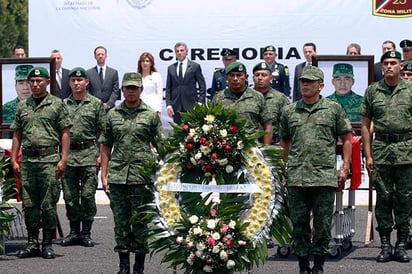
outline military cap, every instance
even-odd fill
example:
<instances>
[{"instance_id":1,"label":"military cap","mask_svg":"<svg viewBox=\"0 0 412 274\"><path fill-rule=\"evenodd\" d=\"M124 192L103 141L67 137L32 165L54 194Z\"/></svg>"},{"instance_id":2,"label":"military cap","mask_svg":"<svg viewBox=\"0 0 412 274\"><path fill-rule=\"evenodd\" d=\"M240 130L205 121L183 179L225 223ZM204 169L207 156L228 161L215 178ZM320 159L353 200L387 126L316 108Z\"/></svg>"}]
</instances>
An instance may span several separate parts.
<instances>
[{"instance_id":1,"label":"military cap","mask_svg":"<svg viewBox=\"0 0 412 274\"><path fill-rule=\"evenodd\" d=\"M299 78L299 80L305 79L314 81L319 80L323 81L324 79L324 74L321 69L315 66L305 66L302 72L302 74Z\"/></svg>"},{"instance_id":2,"label":"military cap","mask_svg":"<svg viewBox=\"0 0 412 274\"><path fill-rule=\"evenodd\" d=\"M46 68L42 67L38 66L40 67L33 67L28 73L27 77L28 79L32 77L43 77L47 79L49 79L50 78L48 70Z\"/></svg>"},{"instance_id":3,"label":"military cap","mask_svg":"<svg viewBox=\"0 0 412 274\"><path fill-rule=\"evenodd\" d=\"M257 64L253 67L253 73L258 70L267 70L271 72L272 72L270 65L265 62L261 62Z\"/></svg>"},{"instance_id":4,"label":"military cap","mask_svg":"<svg viewBox=\"0 0 412 274\"><path fill-rule=\"evenodd\" d=\"M382 55L380 60L381 62L382 63L384 59L391 58L395 58L401 60L402 57L400 52L395 50L391 50L386 52Z\"/></svg>"},{"instance_id":5,"label":"military cap","mask_svg":"<svg viewBox=\"0 0 412 274\"><path fill-rule=\"evenodd\" d=\"M28 72L34 67L31 65L17 65L15 69L15 80L18 81L23 80L27 80Z\"/></svg>"},{"instance_id":6,"label":"military cap","mask_svg":"<svg viewBox=\"0 0 412 274\"><path fill-rule=\"evenodd\" d=\"M276 48L274 46L270 45L265 47L264 46L263 53L264 53L268 51L272 51L276 52Z\"/></svg>"},{"instance_id":7,"label":"military cap","mask_svg":"<svg viewBox=\"0 0 412 274\"><path fill-rule=\"evenodd\" d=\"M412 71L412 61L405 61L401 64L403 64L403 67L401 71Z\"/></svg>"},{"instance_id":8,"label":"military cap","mask_svg":"<svg viewBox=\"0 0 412 274\"><path fill-rule=\"evenodd\" d=\"M233 62L226 67L225 72L227 74L234 71L234 72L238 72L247 73L245 65L239 62Z\"/></svg>"},{"instance_id":9,"label":"military cap","mask_svg":"<svg viewBox=\"0 0 412 274\"><path fill-rule=\"evenodd\" d=\"M231 60L235 58L236 58L236 52L228 48L223 48L220 54L223 58L223 59L227 60Z\"/></svg>"},{"instance_id":10,"label":"military cap","mask_svg":"<svg viewBox=\"0 0 412 274\"><path fill-rule=\"evenodd\" d=\"M87 73L85 69L80 67L75 67L77 68L73 68L69 73L69 77L79 77L88 78L88 77Z\"/></svg>"},{"instance_id":11,"label":"military cap","mask_svg":"<svg viewBox=\"0 0 412 274\"><path fill-rule=\"evenodd\" d=\"M333 65L333 72L332 77L346 77L353 78L354 76L353 71L353 67L351 64L345 63L338 63Z\"/></svg>"},{"instance_id":12,"label":"military cap","mask_svg":"<svg viewBox=\"0 0 412 274\"><path fill-rule=\"evenodd\" d=\"M127 86L132 86L141 87L143 86L142 77L140 73L133 72L129 72L124 74L122 82L122 87Z\"/></svg>"},{"instance_id":13,"label":"military cap","mask_svg":"<svg viewBox=\"0 0 412 274\"><path fill-rule=\"evenodd\" d=\"M399 44L402 49L407 51L412 50L412 41L407 39L405 39L401 41L400 44Z\"/></svg>"}]
</instances>

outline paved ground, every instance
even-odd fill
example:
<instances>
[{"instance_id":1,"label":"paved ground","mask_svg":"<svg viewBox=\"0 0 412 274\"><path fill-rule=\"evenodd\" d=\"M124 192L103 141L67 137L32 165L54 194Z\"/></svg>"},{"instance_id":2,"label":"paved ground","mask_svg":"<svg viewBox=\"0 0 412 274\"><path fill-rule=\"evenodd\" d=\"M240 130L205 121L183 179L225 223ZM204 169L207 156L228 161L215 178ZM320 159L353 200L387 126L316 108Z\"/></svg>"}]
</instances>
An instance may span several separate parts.
<instances>
[{"instance_id":1,"label":"paved ground","mask_svg":"<svg viewBox=\"0 0 412 274\"><path fill-rule=\"evenodd\" d=\"M7 241L6 246L6 255L0 256L0 273L70 273L118 273L118 256L113 251L114 242L113 237L113 223L111 211L106 198L99 192L98 197L99 202L97 215L94 223L92 236L96 244L94 248L76 247L62 247L56 244L54 246L58 257L53 260L46 260L41 258L19 259L15 256L17 250L25 244L21 241ZM366 227L367 207L359 205L356 209L355 226L355 235L352 242L354 247L348 252L344 252L340 258L327 260L325 267L326 273L346 273L350 274L361 273L412 273L412 263L402 263L392 262L381 264L375 263L375 258L379 251L379 238L369 246L364 245ZM264 265L252 271L256 274L279 273L298 273L297 260L292 255L286 258L281 258L276 254L277 248L269 249L269 257ZM145 274L151 274L174 273L167 266L160 263L161 254L154 256L151 260L147 259ZM59 218L62 223L64 234L68 234L68 225L63 204L58 204L58 210ZM183 273L181 270L176 273ZM56 243L60 240L56 239Z\"/></svg>"}]
</instances>

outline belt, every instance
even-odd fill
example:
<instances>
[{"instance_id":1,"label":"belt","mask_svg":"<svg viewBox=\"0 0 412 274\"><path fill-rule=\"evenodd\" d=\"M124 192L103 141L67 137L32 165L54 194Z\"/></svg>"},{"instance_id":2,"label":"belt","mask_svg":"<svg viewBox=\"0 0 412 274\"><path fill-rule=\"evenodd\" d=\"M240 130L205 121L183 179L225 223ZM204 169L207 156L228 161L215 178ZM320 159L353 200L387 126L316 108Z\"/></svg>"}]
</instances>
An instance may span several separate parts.
<instances>
[{"instance_id":1,"label":"belt","mask_svg":"<svg viewBox=\"0 0 412 274\"><path fill-rule=\"evenodd\" d=\"M95 140L88 140L84 141L75 143L71 143L70 145L70 149L73 150L82 150L90 147L96 144Z\"/></svg>"},{"instance_id":2,"label":"belt","mask_svg":"<svg viewBox=\"0 0 412 274\"><path fill-rule=\"evenodd\" d=\"M23 148L22 154L26 156L37 157L41 156L45 156L54 154L58 152L58 148L53 146L49 146L51 147L30 148Z\"/></svg>"},{"instance_id":3,"label":"belt","mask_svg":"<svg viewBox=\"0 0 412 274\"><path fill-rule=\"evenodd\" d=\"M396 142L405 141L411 139L412 139L412 132L408 132L410 133L387 133L389 134L383 133L375 133L375 139L378 140L386 142L394 143Z\"/></svg>"}]
</instances>

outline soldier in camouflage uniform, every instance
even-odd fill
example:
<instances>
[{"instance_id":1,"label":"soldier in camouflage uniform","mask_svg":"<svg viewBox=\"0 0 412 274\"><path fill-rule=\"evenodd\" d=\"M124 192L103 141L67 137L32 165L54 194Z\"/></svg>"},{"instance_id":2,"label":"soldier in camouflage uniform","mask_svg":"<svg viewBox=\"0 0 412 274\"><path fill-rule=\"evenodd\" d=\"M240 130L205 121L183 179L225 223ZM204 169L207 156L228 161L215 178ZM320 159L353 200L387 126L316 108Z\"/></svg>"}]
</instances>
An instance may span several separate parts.
<instances>
[{"instance_id":1,"label":"soldier in camouflage uniform","mask_svg":"<svg viewBox=\"0 0 412 274\"><path fill-rule=\"evenodd\" d=\"M230 64L237 61L236 53L232 50L227 48L223 48L221 52L222 59L223 65L224 63L224 68L216 68L214 72L212 81L212 85L210 89L210 97L212 100L215 94L215 93L226 88L227 86L225 68Z\"/></svg>"},{"instance_id":2,"label":"soldier in camouflage uniform","mask_svg":"<svg viewBox=\"0 0 412 274\"><path fill-rule=\"evenodd\" d=\"M401 78L405 79L406 80L412 80L412 61L404 61L403 63L402 61L403 67L400 73Z\"/></svg>"},{"instance_id":3,"label":"soldier in camouflage uniform","mask_svg":"<svg viewBox=\"0 0 412 274\"><path fill-rule=\"evenodd\" d=\"M350 123L342 107L337 103L319 95L324 86L324 74L319 68L312 66L306 66L300 77L300 84L302 99L284 107L281 117L280 124L281 145L284 149L283 154L287 157L287 183L293 232L294 253L298 256L300 273L323 273L323 267L331 236L331 224L333 216L334 203L336 190L343 188L349 169L352 148L350 135L352 130ZM337 176L336 163L336 150L337 136L341 138L343 145L343 165ZM314 255L314 265L310 270L309 256ZM313 238L310 225L311 221L311 212L313 212Z\"/></svg>"},{"instance_id":4,"label":"soldier in camouflage uniform","mask_svg":"<svg viewBox=\"0 0 412 274\"><path fill-rule=\"evenodd\" d=\"M15 99L6 103L2 106L2 115L3 123L9 123L11 124L14 120L15 115L17 108L18 103L22 100L27 98L31 96L30 84L27 79L27 73L34 67L31 65L18 65L15 69L15 88L17 96Z\"/></svg>"},{"instance_id":5,"label":"soldier in camouflage uniform","mask_svg":"<svg viewBox=\"0 0 412 274\"><path fill-rule=\"evenodd\" d=\"M21 258L40 256L47 259L56 258L52 246L52 238L56 228L56 207L60 194L60 181L67 164L70 142L69 128L71 124L67 110L60 99L48 93L46 88L50 83L48 71L43 67L33 67L28 74L28 78L32 92L32 96L20 102L18 106L14 122L11 127L14 131L12 146L12 153L11 162L13 170L16 174L20 174L22 183L21 188L24 215L28 233L28 245L17 254ZM40 227L43 231L42 249L40 253L38 236ZM20 144L22 148L21 167L17 161ZM60 157L58 150L58 145L61 145Z\"/></svg>"},{"instance_id":6,"label":"soldier in camouflage uniform","mask_svg":"<svg viewBox=\"0 0 412 274\"><path fill-rule=\"evenodd\" d=\"M153 202L152 181L145 175L141 173L141 169L155 160L151 147L156 146L155 139L161 135L161 124L159 116L139 98L143 90L142 77L137 73L130 72L123 75L122 88L125 100L118 106L108 112L104 132L100 138L101 145L101 177L104 191L110 190L110 205L113 213L115 226L114 230L116 245L114 250L119 253L120 265L119 274L126 274L130 272L130 265L129 252L135 252L134 274L143 274L145 254L149 252L146 241L147 236L145 231L147 223L143 221L144 216L138 207ZM136 217L131 225L130 221L132 216Z\"/></svg>"},{"instance_id":7,"label":"soldier in camouflage uniform","mask_svg":"<svg viewBox=\"0 0 412 274\"><path fill-rule=\"evenodd\" d=\"M363 99L362 95L359 95L352 91L352 87L355 81L354 77L353 68L352 64L342 63L338 63L333 66L332 83L335 88L335 92L327 97L331 99L336 101L342 105L348 117L351 122L361 122L361 116L358 111Z\"/></svg>"},{"instance_id":8,"label":"soldier in camouflage uniform","mask_svg":"<svg viewBox=\"0 0 412 274\"><path fill-rule=\"evenodd\" d=\"M362 137L367 169L372 173L372 182L377 194L375 212L381 243L381 251L377 258L377 262L387 262L393 259L400 262L409 262L410 260L405 248L407 239L409 233L412 208L412 117L412 82L401 79L400 72L402 68L400 52L393 50L384 53L381 58L381 62L385 78L369 86L366 91L360 110L362 116ZM393 228L397 229L397 239L393 255L390 237ZM372 135L370 125L373 120L375 139L371 145Z\"/></svg>"},{"instance_id":9,"label":"soldier in camouflage uniform","mask_svg":"<svg viewBox=\"0 0 412 274\"><path fill-rule=\"evenodd\" d=\"M96 140L100 135L103 130L105 113L101 101L97 98L87 93L86 89L89 82L87 74L83 68L78 67L73 69L69 72L69 84L73 93L68 98L64 99L64 103L69 111L70 118L74 125L70 130L70 154L67 168L63 177L62 182L63 191L66 209L66 215L69 220L70 226L70 233L61 243L62 246L78 245L79 244L88 247L94 246L91 236L91 229L96 210L95 195L98 183L96 168L98 169L100 165L100 158L98 158L98 150L96 146ZM82 231L79 230L82 224Z\"/></svg>"},{"instance_id":10,"label":"soldier in camouflage uniform","mask_svg":"<svg viewBox=\"0 0 412 274\"><path fill-rule=\"evenodd\" d=\"M234 62L227 67L225 71L228 83L228 87L216 94L212 101L213 104L222 104L224 108L231 110L235 109L240 118L243 118L246 122L245 126L251 134L255 134L258 131L266 130L266 134L264 137L263 143L268 144L272 144L272 136L273 134L271 116L263 95L255 90L247 87L246 82L248 75L245 66L239 62Z\"/></svg>"},{"instance_id":11,"label":"soldier in camouflage uniform","mask_svg":"<svg viewBox=\"0 0 412 274\"><path fill-rule=\"evenodd\" d=\"M280 139L278 134L279 128L279 122L282 109L285 105L289 104L289 100L284 94L280 93L273 89L270 85L273 80L272 73L270 66L265 62L260 62L253 67L253 73L254 89L262 93L263 94L269 111L271 115L273 134L273 143L278 143Z\"/></svg>"},{"instance_id":12,"label":"soldier in camouflage uniform","mask_svg":"<svg viewBox=\"0 0 412 274\"><path fill-rule=\"evenodd\" d=\"M266 46L263 50L263 57L265 62L270 65L271 71L272 69L273 80L271 84L272 88L284 94L288 97L290 96L290 89L289 70L287 66L280 63L276 62L277 53L276 52L276 48L273 46Z\"/></svg>"}]
</instances>

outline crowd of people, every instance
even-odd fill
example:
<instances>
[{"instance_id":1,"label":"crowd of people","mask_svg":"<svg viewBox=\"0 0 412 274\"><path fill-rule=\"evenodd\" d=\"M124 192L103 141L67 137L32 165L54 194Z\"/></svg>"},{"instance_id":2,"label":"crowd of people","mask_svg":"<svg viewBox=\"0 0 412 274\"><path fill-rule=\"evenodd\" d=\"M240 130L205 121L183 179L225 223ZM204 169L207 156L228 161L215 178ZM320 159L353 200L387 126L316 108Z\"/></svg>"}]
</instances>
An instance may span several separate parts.
<instances>
[{"instance_id":1,"label":"crowd of people","mask_svg":"<svg viewBox=\"0 0 412 274\"><path fill-rule=\"evenodd\" d=\"M331 235L335 192L342 189L350 171L352 122L362 123L361 137L366 165L377 193L376 215L381 243L381 251L376 260L383 263L391 260L410 262L406 249L411 217L412 169L412 81L412 41L404 40L400 43L404 54L396 51L394 42L386 41L381 45L383 53L375 73L375 82L368 87L363 97L352 90L355 80L354 66L343 62L334 64L331 82L336 90L328 98L320 95L325 85L324 72L311 63L316 51L315 43L304 43L303 50L306 61L296 66L292 93L287 66L276 62L276 48L270 45L263 48L264 61L257 63L251 70L253 77L253 89L248 82L248 70L231 49L223 49L221 53L224 68L214 70L210 92L212 104L222 104L225 109L236 110L251 135L262 131L260 142L267 145L278 144L283 148L282 154L287 165L287 185L292 225L294 254L298 257L300 273L322 273ZM95 197L99 170L104 191L109 194L114 220L115 250L119 255L119 274L130 273L130 253L135 253L134 274L143 274L145 257L149 250L146 242L145 228L147 224L139 209L153 200L153 183L143 171L144 163L153 162L157 139L162 136L161 114L163 99L163 82L152 54L145 51L138 57L136 71L124 73L120 84L117 70L106 65L107 49L100 45L93 50L97 65L89 69L78 67L69 70L62 67L63 55L56 49L50 53L56 61L56 83L51 83L49 71L43 67L27 65L16 65L15 76L17 98L3 106L3 122L10 123L13 133L11 162L13 171L21 176L23 204L28 235L28 245L17 254L21 258L36 257L55 258L52 242L52 234L56 227L56 204L62 187L71 232L61 241L62 246L80 245L94 247L91 232L96 209ZM176 61L167 68L165 95L167 113L177 125L182 122L180 113L190 111L195 104L206 102L206 86L200 65L188 59L188 47L184 42L175 43ZM342 142L344 164L336 174L336 146L339 137ZM347 55L361 55L360 45L353 43L347 47ZM15 58L25 58L24 47L15 47ZM397 230L397 240L393 249L390 237L393 228ZM56 97L47 92L49 85L56 85ZM124 99L116 106L116 101L120 99L120 90ZM130 224L130 218L137 215L137 221ZM41 229L43 233L41 245L38 238ZM312 255L314 259L313 266L309 263ZM22 147L21 162L18 156ZM311 225L311 213L313 217L313 229Z\"/></svg>"}]
</instances>

